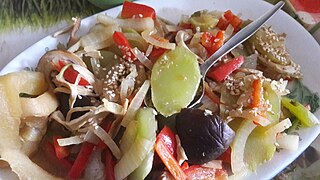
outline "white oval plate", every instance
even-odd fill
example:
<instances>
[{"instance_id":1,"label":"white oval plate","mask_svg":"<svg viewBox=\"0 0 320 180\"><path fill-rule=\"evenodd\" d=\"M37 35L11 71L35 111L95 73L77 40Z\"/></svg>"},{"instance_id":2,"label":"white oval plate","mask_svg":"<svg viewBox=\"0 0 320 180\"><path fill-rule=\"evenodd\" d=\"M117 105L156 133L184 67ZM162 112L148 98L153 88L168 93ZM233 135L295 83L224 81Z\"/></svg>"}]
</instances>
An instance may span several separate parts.
<instances>
[{"instance_id":1,"label":"white oval plate","mask_svg":"<svg viewBox=\"0 0 320 180\"><path fill-rule=\"evenodd\" d=\"M319 65L320 49L319 45L307 31L291 17L282 11L276 14L267 24L272 26L278 32L283 32L287 34L287 40L286 44L290 53L296 62L301 65L301 68L304 75L303 83L313 91L320 93L320 77ZM149 5L156 9L156 14L177 24L183 14L189 15L196 11L205 9L225 11L230 8L235 14L239 14L244 19L255 19L273 6L263 1L241 0L203 0L199 1L189 0L161 0L156 1L139 1L139 3L144 3ZM290 152L284 150L276 154L272 160L260 166L255 173L248 174L245 179L270 179L276 175L302 153L312 142L318 135L320 131L320 126L300 130L299 132L301 139L298 151ZM27 67L35 67L39 59L47 50L54 49L59 42L65 43L67 38L63 36L55 38L48 36L33 45L13 59L9 64L2 69L0 76L7 73L21 70ZM82 21L81 28L78 34L81 35L85 34L88 30L95 22L95 15L87 18ZM102 12L112 16L117 16L121 10L121 6ZM315 116L320 117L320 112L317 111ZM8 176L2 172L0 177Z\"/></svg>"}]
</instances>

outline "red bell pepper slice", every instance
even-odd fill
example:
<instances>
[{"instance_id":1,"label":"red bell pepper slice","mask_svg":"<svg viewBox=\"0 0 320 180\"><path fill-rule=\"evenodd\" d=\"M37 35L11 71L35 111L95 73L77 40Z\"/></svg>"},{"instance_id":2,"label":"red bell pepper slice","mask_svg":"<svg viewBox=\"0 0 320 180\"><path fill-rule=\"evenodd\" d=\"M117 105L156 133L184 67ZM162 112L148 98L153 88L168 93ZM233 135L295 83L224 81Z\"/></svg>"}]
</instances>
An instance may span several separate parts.
<instances>
[{"instance_id":1,"label":"red bell pepper slice","mask_svg":"<svg viewBox=\"0 0 320 180\"><path fill-rule=\"evenodd\" d=\"M253 79L252 86L253 90L252 93L252 97L251 108L259 108L261 105L261 101L263 93L263 89L261 80L259 79L255 79L254 81Z\"/></svg>"},{"instance_id":2,"label":"red bell pepper slice","mask_svg":"<svg viewBox=\"0 0 320 180\"><path fill-rule=\"evenodd\" d=\"M75 83L77 77L79 73L80 72L78 72L71 67L70 67L66 69L63 75L63 76L67 81L71 83ZM60 72L62 68L66 65L67 65L66 63L61 60L60 61L59 59L58 64L56 64L56 69L59 73ZM82 78L80 78L79 85L84 86L90 85L89 84L89 83L86 79Z\"/></svg>"},{"instance_id":3,"label":"red bell pepper slice","mask_svg":"<svg viewBox=\"0 0 320 180\"><path fill-rule=\"evenodd\" d=\"M71 83L75 83L77 77L79 73L80 72L78 72L71 67L69 67L69 69L68 67L64 73L64 77L67 81ZM83 78L81 78L78 84L82 86L90 85L89 84L89 82Z\"/></svg>"},{"instance_id":4,"label":"red bell pepper slice","mask_svg":"<svg viewBox=\"0 0 320 180\"><path fill-rule=\"evenodd\" d=\"M93 151L95 145L91 143L85 142L83 142L80 151L78 155L69 172L68 171L67 179L74 180L74 179L78 179L81 177L82 173L85 169L87 165L89 159Z\"/></svg>"},{"instance_id":5,"label":"red bell pepper slice","mask_svg":"<svg viewBox=\"0 0 320 180\"><path fill-rule=\"evenodd\" d=\"M136 60L136 58L132 52L132 49L129 42L125 36L122 32L115 31L113 35L113 39L116 45L117 45L121 52L123 56L123 58L131 62L135 60Z\"/></svg>"},{"instance_id":6,"label":"red bell pepper slice","mask_svg":"<svg viewBox=\"0 0 320 180\"><path fill-rule=\"evenodd\" d=\"M157 138L158 141L163 141L166 147L169 151L171 155L176 158L177 156L177 151L176 153L177 145L174 132L168 127L166 126L165 125L158 135Z\"/></svg>"},{"instance_id":7,"label":"red bell pepper slice","mask_svg":"<svg viewBox=\"0 0 320 180\"><path fill-rule=\"evenodd\" d=\"M116 160L109 148L106 148L105 151L105 167L106 165L105 172L105 180L115 180L114 169L115 163L116 165Z\"/></svg>"},{"instance_id":8,"label":"red bell pepper slice","mask_svg":"<svg viewBox=\"0 0 320 180\"><path fill-rule=\"evenodd\" d=\"M225 20L229 22L233 19L235 15L233 14L231 10L226 10L228 11L224 12L223 17L224 15Z\"/></svg>"},{"instance_id":9,"label":"red bell pepper slice","mask_svg":"<svg viewBox=\"0 0 320 180\"><path fill-rule=\"evenodd\" d=\"M187 179L193 180L194 179L200 180L211 179L226 179L228 176L226 170L222 169L218 169L203 167L199 165L193 165L184 171L187 176Z\"/></svg>"},{"instance_id":10,"label":"red bell pepper slice","mask_svg":"<svg viewBox=\"0 0 320 180\"><path fill-rule=\"evenodd\" d=\"M131 2L127 1L124 1L122 9L121 16L123 18L130 18L135 17L137 18L141 16L144 17L151 17L152 19L156 19L156 14L155 10L151 7L141 4Z\"/></svg>"},{"instance_id":11,"label":"red bell pepper slice","mask_svg":"<svg viewBox=\"0 0 320 180\"><path fill-rule=\"evenodd\" d=\"M234 17L230 22L230 23L233 27L234 28L234 32L235 32L239 31L240 27L240 26L242 23L242 21L239 17L235 16Z\"/></svg>"},{"instance_id":12,"label":"red bell pepper slice","mask_svg":"<svg viewBox=\"0 0 320 180\"><path fill-rule=\"evenodd\" d=\"M155 150L166 167L176 180L185 180L187 177L183 170L182 170L180 166L176 160L166 146L166 144L161 140L157 140L155 146Z\"/></svg>"},{"instance_id":13,"label":"red bell pepper slice","mask_svg":"<svg viewBox=\"0 0 320 180\"><path fill-rule=\"evenodd\" d=\"M68 155L69 157L70 151L68 147L60 146L59 145L57 139L62 138L58 136L53 136L53 144L55 153L57 158L60 159L66 158Z\"/></svg>"},{"instance_id":14,"label":"red bell pepper slice","mask_svg":"<svg viewBox=\"0 0 320 180\"><path fill-rule=\"evenodd\" d=\"M220 18L218 23L217 26L219 29L224 30L226 29L229 24L231 24L233 26L234 30L234 32L237 32L239 30L241 23L242 25L242 20L238 17L231 12L233 11L227 10L228 11L224 12L223 17Z\"/></svg>"},{"instance_id":15,"label":"red bell pepper slice","mask_svg":"<svg viewBox=\"0 0 320 180\"><path fill-rule=\"evenodd\" d=\"M227 62L211 68L208 73L207 76L219 82L221 82L226 79L228 75L229 75L235 70L239 68L244 62L244 58L243 56L239 56L235 58L231 60L230 60Z\"/></svg>"},{"instance_id":16,"label":"red bell pepper slice","mask_svg":"<svg viewBox=\"0 0 320 180\"><path fill-rule=\"evenodd\" d=\"M181 169L184 171L189 168L189 163L188 165L187 161L184 161L181 165Z\"/></svg>"},{"instance_id":17,"label":"red bell pepper slice","mask_svg":"<svg viewBox=\"0 0 320 180\"><path fill-rule=\"evenodd\" d=\"M224 31L218 31L217 35L215 36L211 35L213 34L209 32L204 32L202 35L201 40L201 44L205 47L208 52L209 56L210 56L216 52L223 44L224 40Z\"/></svg>"},{"instance_id":18,"label":"red bell pepper slice","mask_svg":"<svg viewBox=\"0 0 320 180\"><path fill-rule=\"evenodd\" d=\"M149 56L148 56L150 60L154 63L158 60L160 56L164 54L167 50L168 49L154 47L153 48Z\"/></svg>"}]
</instances>

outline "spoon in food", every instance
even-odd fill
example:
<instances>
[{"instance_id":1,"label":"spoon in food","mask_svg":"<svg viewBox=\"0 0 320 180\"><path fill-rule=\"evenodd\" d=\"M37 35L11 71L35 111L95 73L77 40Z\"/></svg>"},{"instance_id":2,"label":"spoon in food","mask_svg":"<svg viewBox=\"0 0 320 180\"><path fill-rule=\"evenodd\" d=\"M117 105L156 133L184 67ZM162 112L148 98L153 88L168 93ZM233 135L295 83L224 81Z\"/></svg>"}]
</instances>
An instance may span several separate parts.
<instances>
[{"instance_id":1,"label":"spoon in food","mask_svg":"<svg viewBox=\"0 0 320 180\"><path fill-rule=\"evenodd\" d=\"M216 62L240 44L246 40L250 37L266 23L278 10L282 8L285 3L283 1L279 1L275 6L257 19L242 29L237 33L228 41L220 48L213 54L201 65L200 66L200 72L203 78L202 77L202 82L198 89L197 93L193 101L190 103L189 108L194 107L198 104L199 104L204 95L204 78L205 78L208 71Z\"/></svg>"}]
</instances>

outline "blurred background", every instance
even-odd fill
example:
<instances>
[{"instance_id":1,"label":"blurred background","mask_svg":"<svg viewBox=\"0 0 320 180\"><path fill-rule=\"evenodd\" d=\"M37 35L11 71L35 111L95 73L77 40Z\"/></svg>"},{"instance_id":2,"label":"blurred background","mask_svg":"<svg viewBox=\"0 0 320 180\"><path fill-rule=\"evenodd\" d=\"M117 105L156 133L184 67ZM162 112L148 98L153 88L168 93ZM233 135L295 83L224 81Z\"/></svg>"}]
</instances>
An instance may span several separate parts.
<instances>
[{"instance_id":1,"label":"blurred background","mask_svg":"<svg viewBox=\"0 0 320 180\"><path fill-rule=\"evenodd\" d=\"M59 30L71 23L71 18L76 16L82 18L121 4L124 0L0 0L0 70L12 59L21 52L42 38ZM273 179L320 179L320 136L299 158L276 177ZM320 0L284 0L286 3L284 10L295 19L311 33L319 43L320 41ZM265 0L271 3L276 3L280 0Z\"/></svg>"}]
</instances>

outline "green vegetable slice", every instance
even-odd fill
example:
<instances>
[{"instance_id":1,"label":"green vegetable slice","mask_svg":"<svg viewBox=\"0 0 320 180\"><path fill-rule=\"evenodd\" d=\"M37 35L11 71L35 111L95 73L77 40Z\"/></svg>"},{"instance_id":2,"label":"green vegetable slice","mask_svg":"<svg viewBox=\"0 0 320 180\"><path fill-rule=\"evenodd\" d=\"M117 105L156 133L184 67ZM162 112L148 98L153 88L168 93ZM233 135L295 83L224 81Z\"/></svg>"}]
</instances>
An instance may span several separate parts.
<instances>
[{"instance_id":1,"label":"green vegetable slice","mask_svg":"<svg viewBox=\"0 0 320 180\"><path fill-rule=\"evenodd\" d=\"M295 116L300 120L302 124L308 127L311 127L320 124L320 123L316 116L307 109L303 105L296 101L286 97L282 97L282 99L281 101L283 106L286 108Z\"/></svg>"},{"instance_id":2,"label":"green vegetable slice","mask_svg":"<svg viewBox=\"0 0 320 180\"><path fill-rule=\"evenodd\" d=\"M114 170L116 179L124 179L130 175L129 179L144 179L148 174L151 170L153 159L153 147L155 143L157 126L157 122L155 118L156 113L154 109L150 108L141 108L136 112L135 120L130 122L127 127L125 132L121 140L120 146L121 150L124 154L116 165Z\"/></svg>"},{"instance_id":3,"label":"green vegetable slice","mask_svg":"<svg viewBox=\"0 0 320 180\"><path fill-rule=\"evenodd\" d=\"M157 61L154 65L152 70L151 79L151 85L152 101L157 111L166 117L178 112L183 108L187 107L191 103L194 98L200 82L201 76L199 67L196 56L184 47L182 45L178 45L174 50L168 52L162 56Z\"/></svg>"}]
</instances>

